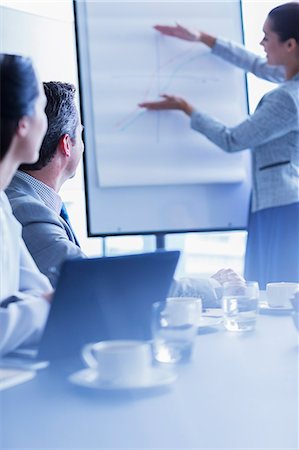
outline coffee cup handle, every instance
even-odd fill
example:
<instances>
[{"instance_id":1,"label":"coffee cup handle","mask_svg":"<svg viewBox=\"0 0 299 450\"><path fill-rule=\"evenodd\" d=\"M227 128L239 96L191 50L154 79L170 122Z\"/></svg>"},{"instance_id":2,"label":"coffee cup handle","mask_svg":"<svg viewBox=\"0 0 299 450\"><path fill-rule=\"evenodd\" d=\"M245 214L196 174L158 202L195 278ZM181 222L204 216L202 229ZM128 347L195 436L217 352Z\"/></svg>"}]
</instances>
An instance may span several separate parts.
<instances>
[{"instance_id":1,"label":"coffee cup handle","mask_svg":"<svg viewBox=\"0 0 299 450\"><path fill-rule=\"evenodd\" d=\"M84 346L82 350L82 356L87 365L92 368L96 368L98 365L97 361L93 355L93 349L94 343L89 343Z\"/></svg>"}]
</instances>

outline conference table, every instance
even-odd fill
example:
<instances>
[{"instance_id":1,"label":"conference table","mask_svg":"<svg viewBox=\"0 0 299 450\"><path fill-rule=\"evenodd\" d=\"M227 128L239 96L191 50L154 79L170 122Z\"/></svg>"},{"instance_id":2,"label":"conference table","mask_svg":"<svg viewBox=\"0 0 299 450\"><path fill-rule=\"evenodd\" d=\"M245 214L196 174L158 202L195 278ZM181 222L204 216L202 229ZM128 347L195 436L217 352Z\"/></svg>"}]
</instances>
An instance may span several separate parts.
<instances>
[{"instance_id":1,"label":"conference table","mask_svg":"<svg viewBox=\"0 0 299 450\"><path fill-rule=\"evenodd\" d=\"M73 385L67 379L73 369L67 364L60 368L52 367L39 371L33 380L1 392L0 450L15 449L115 449L139 450L144 449L205 449L227 449L298 450L298 333L289 314L275 315L258 314L256 331L242 333L228 332L221 326L199 329L193 361L177 367L178 377L174 383L160 388L117 392L101 391Z\"/></svg>"}]
</instances>

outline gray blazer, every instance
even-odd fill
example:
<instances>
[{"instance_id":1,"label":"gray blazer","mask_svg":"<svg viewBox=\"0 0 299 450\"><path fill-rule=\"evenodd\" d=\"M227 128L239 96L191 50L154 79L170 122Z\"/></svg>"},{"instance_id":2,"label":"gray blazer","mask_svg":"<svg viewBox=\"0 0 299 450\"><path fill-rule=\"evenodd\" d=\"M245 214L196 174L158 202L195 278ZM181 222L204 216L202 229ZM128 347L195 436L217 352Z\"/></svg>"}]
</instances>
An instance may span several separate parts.
<instances>
[{"instance_id":1,"label":"gray blazer","mask_svg":"<svg viewBox=\"0 0 299 450\"><path fill-rule=\"evenodd\" d=\"M72 232L66 222L54 211L45 205L41 198L32 186L24 180L15 176L6 191L9 200L14 214L23 227L22 235L28 249L40 270L43 273L48 277L54 287L56 284L62 262L69 258L86 257L80 248L75 244Z\"/></svg>"},{"instance_id":2,"label":"gray blazer","mask_svg":"<svg viewBox=\"0 0 299 450\"><path fill-rule=\"evenodd\" d=\"M264 58L258 57L241 46L222 40L218 39L213 49L214 54L243 69L269 81L282 82L280 86L264 96L259 103L254 113L241 123L233 127L229 127L202 112L194 111L191 117L191 127L204 135L223 150L227 152L235 152L249 148L252 150L252 212L266 208L291 204L299 201L299 73L290 80L284 82L284 71L281 67L269 66Z\"/></svg>"}]
</instances>

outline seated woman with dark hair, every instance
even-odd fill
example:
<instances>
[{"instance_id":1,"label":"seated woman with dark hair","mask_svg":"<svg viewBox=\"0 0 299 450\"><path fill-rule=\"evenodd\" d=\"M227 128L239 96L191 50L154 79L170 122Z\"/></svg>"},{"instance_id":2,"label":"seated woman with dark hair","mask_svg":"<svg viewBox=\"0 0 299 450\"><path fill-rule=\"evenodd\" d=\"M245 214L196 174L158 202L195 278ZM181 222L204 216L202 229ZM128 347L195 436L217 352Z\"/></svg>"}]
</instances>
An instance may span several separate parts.
<instances>
[{"instance_id":1,"label":"seated woman with dark hair","mask_svg":"<svg viewBox=\"0 0 299 450\"><path fill-rule=\"evenodd\" d=\"M34 163L38 158L40 147L47 128L47 119L44 111L46 100L41 83L38 81L30 59L13 55L0 54L1 115L0 168L0 324L0 355L7 353L24 343L32 343L38 339L46 322L52 288L46 277L39 272L21 237L21 226L14 217L4 191L21 163Z\"/></svg>"}]
</instances>

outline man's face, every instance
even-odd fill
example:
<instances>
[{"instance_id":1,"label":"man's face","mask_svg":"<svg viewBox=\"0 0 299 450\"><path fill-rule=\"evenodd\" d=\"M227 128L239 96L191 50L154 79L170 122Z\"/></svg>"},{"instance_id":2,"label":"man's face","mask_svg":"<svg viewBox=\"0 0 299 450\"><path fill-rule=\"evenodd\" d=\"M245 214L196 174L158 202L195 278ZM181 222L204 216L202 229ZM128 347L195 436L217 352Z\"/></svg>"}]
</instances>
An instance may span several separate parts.
<instances>
[{"instance_id":1,"label":"man's face","mask_svg":"<svg viewBox=\"0 0 299 450\"><path fill-rule=\"evenodd\" d=\"M73 140L72 141L72 152L71 157L69 161L68 167L69 177L70 178L74 177L76 173L76 170L80 161L84 150L84 146L82 138L83 127L80 120L76 129L75 139Z\"/></svg>"}]
</instances>

